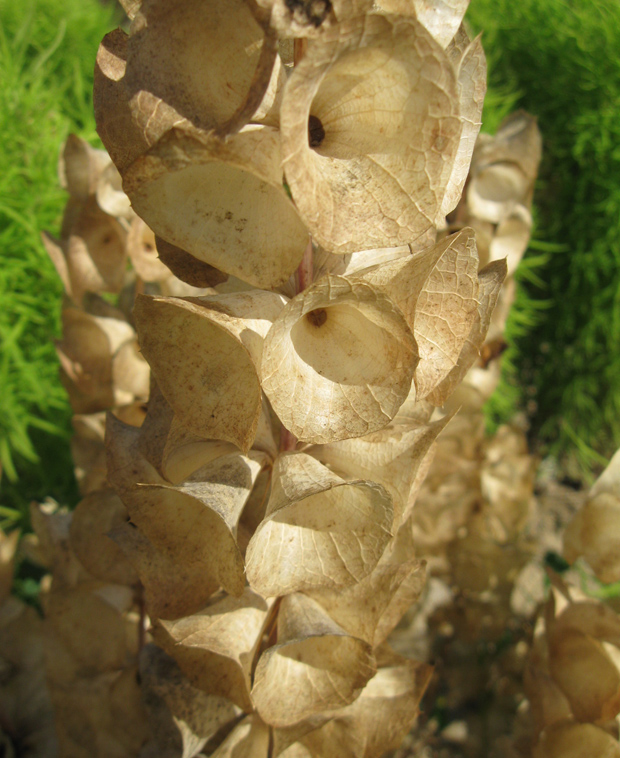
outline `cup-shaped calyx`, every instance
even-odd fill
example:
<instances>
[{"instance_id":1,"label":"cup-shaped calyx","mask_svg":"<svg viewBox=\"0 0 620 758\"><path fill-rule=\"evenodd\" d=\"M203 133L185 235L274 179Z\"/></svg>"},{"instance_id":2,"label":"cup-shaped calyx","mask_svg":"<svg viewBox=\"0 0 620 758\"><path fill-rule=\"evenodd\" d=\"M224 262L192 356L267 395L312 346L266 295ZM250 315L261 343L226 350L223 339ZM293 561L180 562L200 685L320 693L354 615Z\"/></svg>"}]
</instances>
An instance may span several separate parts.
<instances>
[{"instance_id":1,"label":"cup-shaped calyx","mask_svg":"<svg viewBox=\"0 0 620 758\"><path fill-rule=\"evenodd\" d=\"M443 219L442 205L460 140L461 129L456 74L446 52L415 19L371 14L347 20L308 43L308 50L287 83L281 109L282 151L286 178L298 208L314 239L331 252L342 253L414 242Z\"/></svg>"},{"instance_id":2,"label":"cup-shaped calyx","mask_svg":"<svg viewBox=\"0 0 620 758\"><path fill-rule=\"evenodd\" d=\"M320 604L330 617L348 633L369 643L374 649L382 643L422 592L426 579L425 562L415 559L411 526L408 522L390 542L379 562L370 574L356 584L336 589L321 588L305 592Z\"/></svg>"},{"instance_id":3,"label":"cup-shaped calyx","mask_svg":"<svg viewBox=\"0 0 620 758\"><path fill-rule=\"evenodd\" d=\"M480 36L471 42L463 29L459 34L459 44L453 44L447 50L456 70L460 108L460 117L462 128L458 150L455 158L442 209L445 216L456 207L461 197L469 171L477 137L480 131L484 98L486 93L487 66Z\"/></svg>"},{"instance_id":4,"label":"cup-shaped calyx","mask_svg":"<svg viewBox=\"0 0 620 758\"><path fill-rule=\"evenodd\" d=\"M70 134L62 147L59 158L58 169L59 180L61 185L70 195L74 200L85 201L96 193L100 177L102 173L110 163L109 155L103 150L95 149L84 140L74 134Z\"/></svg>"},{"instance_id":5,"label":"cup-shaped calyx","mask_svg":"<svg viewBox=\"0 0 620 758\"><path fill-rule=\"evenodd\" d=\"M418 357L415 341L401 312L384 292L370 284L329 274L291 300L276 319L265 341L261 371L263 389L284 426L302 441L321 443L359 436L386 427L408 394Z\"/></svg>"},{"instance_id":6,"label":"cup-shaped calyx","mask_svg":"<svg viewBox=\"0 0 620 758\"><path fill-rule=\"evenodd\" d=\"M262 466L263 454L244 456L237 452L224 454L208 462L179 484L171 485L161 478L140 452L140 430L126 425L110 416L108 420L107 438L109 478L125 505L133 525L114 532L115 539L142 579L159 612L149 607L149 612L154 616L173 618L192 613L202 607L209 596L221 585L230 594L241 595L245 585L242 555L237 542L237 527L240 516ZM179 590L167 600L157 588L158 579L168 591L175 587Z\"/></svg>"},{"instance_id":7,"label":"cup-shaped calyx","mask_svg":"<svg viewBox=\"0 0 620 758\"><path fill-rule=\"evenodd\" d=\"M419 704L432 675L432 666L398 656L387 648L381 648L377 654L378 670L351 704L330 714L330 720L304 735L298 741L308 752L291 752L295 756L301 755L316 758L379 758L389 750L396 749L410 729L419 711ZM279 736L276 731L276 746Z\"/></svg>"},{"instance_id":8,"label":"cup-shaped calyx","mask_svg":"<svg viewBox=\"0 0 620 758\"><path fill-rule=\"evenodd\" d=\"M176 124L184 122L205 130L217 129L225 132L232 122L247 123L252 116L276 123L277 116L268 113L284 81L273 34L266 34L244 0L176 0L145 0L133 19L128 36L118 29L105 37L99 49L95 74L94 105L98 131L107 150L121 172Z\"/></svg>"},{"instance_id":9,"label":"cup-shaped calyx","mask_svg":"<svg viewBox=\"0 0 620 758\"><path fill-rule=\"evenodd\" d=\"M456 364L447 375L432 391L428 396L428 400L436 406L443 405L463 379L480 355L480 350L490 326L492 314L498 299L503 281L506 277L507 265L505 260L499 260L491 263L479 272L478 277L477 307L471 328L465 340Z\"/></svg>"},{"instance_id":10,"label":"cup-shaped calyx","mask_svg":"<svg viewBox=\"0 0 620 758\"><path fill-rule=\"evenodd\" d=\"M266 723L276 727L287 727L322 712L349 705L376 671L376 666L370 645L349 635L333 621L317 603L303 594L293 594L283 598L278 615L278 644L267 649L258 661L251 697L259 714Z\"/></svg>"},{"instance_id":11,"label":"cup-shaped calyx","mask_svg":"<svg viewBox=\"0 0 620 758\"><path fill-rule=\"evenodd\" d=\"M140 687L149 723L152 741L142 748L145 754L161 755L161 746L166 745L166 755L185 756L196 756L208 740L226 724L237 719L238 710L229 700L207 694L194 687L183 674L174 660L162 650L153 644L146 644L140 653Z\"/></svg>"},{"instance_id":12,"label":"cup-shaped calyx","mask_svg":"<svg viewBox=\"0 0 620 758\"><path fill-rule=\"evenodd\" d=\"M554 618L555 605L552 599L547 606L546 620L549 672L569 702L572 713L578 721L602 724L616 718L620 710L620 668L618 664L620 643L620 618L611 608L598 601L570 602L560 614Z\"/></svg>"},{"instance_id":13,"label":"cup-shaped calyx","mask_svg":"<svg viewBox=\"0 0 620 758\"><path fill-rule=\"evenodd\" d=\"M581 554L585 557L599 579L608 583L620 581L620 452L616 452L608 466L593 486L587 502L571 521L564 534L564 555L572 564Z\"/></svg>"},{"instance_id":14,"label":"cup-shaped calyx","mask_svg":"<svg viewBox=\"0 0 620 758\"><path fill-rule=\"evenodd\" d=\"M519 204L530 205L535 181L541 156L542 140L535 118L523 111L517 111L504 120L494 137L485 136L479 139L472 159L471 176L467 191L467 202L470 213L479 218L495 223L500 223Z\"/></svg>"},{"instance_id":15,"label":"cup-shaped calyx","mask_svg":"<svg viewBox=\"0 0 620 758\"><path fill-rule=\"evenodd\" d=\"M148 394L149 374L148 365L138 353L134 330L125 320L123 314L101 302L92 303L91 312L74 307L64 307L62 313L63 339L56 345L61 367L61 379L68 393L73 410L78 413L94 413L117 405L128 404L137 399L145 399Z\"/></svg>"},{"instance_id":16,"label":"cup-shaped calyx","mask_svg":"<svg viewBox=\"0 0 620 758\"><path fill-rule=\"evenodd\" d=\"M251 587L264 596L269 597L317 587L343 587L358 582L376 566L388 543L393 519L392 499L384 488L373 482L359 480L346 482L309 455L301 452L281 455L274 464L271 493L265 516L248 545L246 556L246 574Z\"/></svg>"},{"instance_id":17,"label":"cup-shaped calyx","mask_svg":"<svg viewBox=\"0 0 620 758\"><path fill-rule=\"evenodd\" d=\"M264 337L284 304L285 298L272 292L251 291L242 293L188 299L144 296L137 299L134 311L142 352L150 364L161 391L181 423L200 437L229 441L246 451L250 448L255 436L261 411L261 390L257 368L260 364Z\"/></svg>"},{"instance_id":18,"label":"cup-shaped calyx","mask_svg":"<svg viewBox=\"0 0 620 758\"><path fill-rule=\"evenodd\" d=\"M216 595L208 605L193 615L173 621L159 621L154 630L154 636L157 643L173 657L193 685L206 693L225 697L245 710L251 710L250 690L253 661L269 614L271 603L247 588L239 598Z\"/></svg>"},{"instance_id":19,"label":"cup-shaped calyx","mask_svg":"<svg viewBox=\"0 0 620 758\"><path fill-rule=\"evenodd\" d=\"M66 292L75 302L81 305L84 295L88 292L96 293L104 291L118 293L123 286L126 268L126 232L118 221L100 209L93 195L86 200L77 202L69 200L68 211L65 215L61 239L57 240L47 233L43 233L42 238L47 251L63 283Z\"/></svg>"},{"instance_id":20,"label":"cup-shaped calyx","mask_svg":"<svg viewBox=\"0 0 620 758\"><path fill-rule=\"evenodd\" d=\"M188 128L171 130L150 150L135 161L123 174L124 188L135 210L160 237L205 262L256 286L269 289L285 282L300 262L308 239L307 231L283 186L279 132L272 127L251 125L224 141L214 134Z\"/></svg>"},{"instance_id":21,"label":"cup-shaped calyx","mask_svg":"<svg viewBox=\"0 0 620 758\"><path fill-rule=\"evenodd\" d=\"M467 228L456 234L446 238L436 245L412 256L404 257L356 273L355 279L367 282L385 291L403 313L416 339L420 356L414 377L417 400L425 398L441 383L455 366L477 316L479 288L478 275L478 257L473 229Z\"/></svg>"},{"instance_id":22,"label":"cup-shaped calyx","mask_svg":"<svg viewBox=\"0 0 620 758\"><path fill-rule=\"evenodd\" d=\"M110 531L126 522L128 517L126 508L120 499L111 489L99 489L86 496L78 505L73 513L70 528L70 540L72 549L82 564L95 577L108 583L131 585L136 583L137 579L136 573L119 548L107 535Z\"/></svg>"},{"instance_id":23,"label":"cup-shaped calyx","mask_svg":"<svg viewBox=\"0 0 620 758\"><path fill-rule=\"evenodd\" d=\"M380 431L361 437L309 448L307 452L329 467L333 472L347 479L365 478L384 486L392 497L394 506L394 528L398 529L411 513L420 482L420 473L425 474L430 462L433 443L448 421L448 417L428 425L391 425Z\"/></svg>"},{"instance_id":24,"label":"cup-shaped calyx","mask_svg":"<svg viewBox=\"0 0 620 758\"><path fill-rule=\"evenodd\" d=\"M599 756L603 758L620 758L620 743L603 728L587 723L576 723L572 720L559 722L544 730L538 743L533 749L532 758L580 758L580 756Z\"/></svg>"}]
</instances>

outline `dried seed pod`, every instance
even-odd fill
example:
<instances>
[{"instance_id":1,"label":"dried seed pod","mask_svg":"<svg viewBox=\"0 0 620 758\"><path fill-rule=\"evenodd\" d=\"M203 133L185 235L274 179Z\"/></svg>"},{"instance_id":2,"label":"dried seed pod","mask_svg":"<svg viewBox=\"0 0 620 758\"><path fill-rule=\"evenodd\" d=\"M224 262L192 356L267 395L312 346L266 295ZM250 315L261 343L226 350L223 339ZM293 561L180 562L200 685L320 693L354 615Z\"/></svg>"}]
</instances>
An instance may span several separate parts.
<instances>
[{"instance_id":1,"label":"dried seed pod","mask_svg":"<svg viewBox=\"0 0 620 758\"><path fill-rule=\"evenodd\" d=\"M400 311L380 289L361 281L328 275L290 301L275 321L265 340L261 370L262 387L282 423L300 440L315 443L330 442L363 435L381 429L389 423L408 394L417 361L417 348L413 337Z\"/></svg>"},{"instance_id":2,"label":"dried seed pod","mask_svg":"<svg viewBox=\"0 0 620 758\"><path fill-rule=\"evenodd\" d=\"M190 616L173 621L159 621L154 630L155 639L175 660L193 685L206 693L227 698L247 712L253 708L250 697L252 666L269 612L271 603L247 588L239 598L215 596L205 608Z\"/></svg>"},{"instance_id":3,"label":"dried seed pod","mask_svg":"<svg viewBox=\"0 0 620 758\"><path fill-rule=\"evenodd\" d=\"M60 184L75 200L85 202L96 192L101 175L111 163L110 158L106 151L93 148L84 140L74 134L70 134L61 149L58 166L58 172Z\"/></svg>"},{"instance_id":4,"label":"dried seed pod","mask_svg":"<svg viewBox=\"0 0 620 758\"><path fill-rule=\"evenodd\" d=\"M138 577L118 546L109 538L108 533L128 520L127 510L118 496L110 490L102 489L91 494L79 502L73 514L70 529L70 538L71 546L77 557L84 566L92 575L105 582L127 585L136 584Z\"/></svg>"},{"instance_id":5,"label":"dried seed pod","mask_svg":"<svg viewBox=\"0 0 620 758\"><path fill-rule=\"evenodd\" d=\"M174 619L183 617L202 609L220 586L214 577L205 575L203 564L180 564L175 556L155 547L147 537L135 526L125 523L111 531L109 535L119 547L138 575L143 586L145 603L148 612L153 618L166 619Z\"/></svg>"},{"instance_id":6,"label":"dried seed pod","mask_svg":"<svg viewBox=\"0 0 620 758\"><path fill-rule=\"evenodd\" d=\"M378 660L378 671L362 691L359 697L350 705L332 714L332 718L323 726L302 737L300 741L311 757L332 758L379 758L388 750L397 748L413 723L418 712L418 706L431 677L433 667L420 662L406 659L386 651Z\"/></svg>"},{"instance_id":7,"label":"dried seed pod","mask_svg":"<svg viewBox=\"0 0 620 758\"><path fill-rule=\"evenodd\" d=\"M420 357L414 376L417 401L429 396L454 368L478 315L478 257L473 229L466 228L433 246L415 255L378 265L358 273L354 277L381 287L402 311L416 339Z\"/></svg>"},{"instance_id":8,"label":"dried seed pod","mask_svg":"<svg viewBox=\"0 0 620 758\"><path fill-rule=\"evenodd\" d=\"M420 468L425 473L431 461L426 462L435 439L449 421L448 417L427 426L391 425L385 429L362 437L309 448L307 452L318 459L341 477L351 479L362 477L382 485L392 495L395 515L394 529L398 530L410 515L417 493Z\"/></svg>"},{"instance_id":9,"label":"dried seed pod","mask_svg":"<svg viewBox=\"0 0 620 758\"><path fill-rule=\"evenodd\" d=\"M329 589L321 588L305 592L324 608L332 619L348 633L369 643L373 649L381 645L400 620L405 612L420 596L426 580L426 563L415 558L411 526L406 524L390 542L374 570L358 583L345 588Z\"/></svg>"},{"instance_id":10,"label":"dried seed pod","mask_svg":"<svg viewBox=\"0 0 620 758\"><path fill-rule=\"evenodd\" d=\"M310 456L302 453L282 454L274 464L271 493L265 516L248 545L246 556L246 574L251 587L266 597L274 596L317 587L344 587L358 582L374 569L388 543L393 516L391 497L380 485L367 481L346 482Z\"/></svg>"},{"instance_id":11,"label":"dried seed pod","mask_svg":"<svg viewBox=\"0 0 620 758\"><path fill-rule=\"evenodd\" d=\"M443 219L442 205L458 148L461 133L456 76L447 54L415 19L370 15L347 20L310 42L305 55L287 82L281 109L282 151L286 177L296 204L314 239L332 253L343 253L415 242Z\"/></svg>"},{"instance_id":12,"label":"dried seed pod","mask_svg":"<svg viewBox=\"0 0 620 758\"><path fill-rule=\"evenodd\" d=\"M69 395L72 407L77 413L91 413L132 402L137 398L144 399L148 393L148 366L136 350L134 331L119 312L108 307L100 307L96 302L92 313L73 307L65 307L62 314L63 338L57 345L57 351L61 364L61 378Z\"/></svg>"},{"instance_id":13,"label":"dried seed pod","mask_svg":"<svg viewBox=\"0 0 620 758\"><path fill-rule=\"evenodd\" d=\"M97 203L104 212L118 219L123 219L132 220L135 216L128 198L122 188L122 180L119 171L111 161L102 172L97 183L96 194Z\"/></svg>"},{"instance_id":14,"label":"dried seed pod","mask_svg":"<svg viewBox=\"0 0 620 758\"><path fill-rule=\"evenodd\" d=\"M604 730L592 724L582 724L571 722L561 722L544 731L540 740L533 750L533 758L581 758L585 756L597 756L597 758L620 758L620 743Z\"/></svg>"},{"instance_id":15,"label":"dried seed pod","mask_svg":"<svg viewBox=\"0 0 620 758\"><path fill-rule=\"evenodd\" d=\"M510 215L517 204L530 205L535 181L541 156L541 137L535 118L523 111L517 111L502 122L496 136L478 140L472 161L471 178L467 190L467 202L470 213L479 218L495 223L500 223L506 216Z\"/></svg>"},{"instance_id":16,"label":"dried seed pod","mask_svg":"<svg viewBox=\"0 0 620 758\"><path fill-rule=\"evenodd\" d=\"M205 582L210 579L233 595L240 595L244 587L243 561L236 539L237 525L243 508L263 463L235 453L220 457L202 467L183 482L174 486L163 483L143 484L122 492L122 497L132 521L156 548L166 553L193 573L200 565Z\"/></svg>"},{"instance_id":17,"label":"dried seed pod","mask_svg":"<svg viewBox=\"0 0 620 758\"><path fill-rule=\"evenodd\" d=\"M117 220L100 209L95 198L92 197L77 207L69 206L70 214L65 214L65 223L61 240L56 240L47 233L42 233L42 241L63 283L66 293L80 306L86 293L111 292L118 293L123 286L126 266L126 232Z\"/></svg>"},{"instance_id":18,"label":"dried seed pod","mask_svg":"<svg viewBox=\"0 0 620 758\"><path fill-rule=\"evenodd\" d=\"M154 234L141 218L137 217L132 220L127 239L127 246L128 254L134 269L139 277L146 282L162 282L171 277L171 270L159 258Z\"/></svg>"},{"instance_id":19,"label":"dried seed pod","mask_svg":"<svg viewBox=\"0 0 620 758\"><path fill-rule=\"evenodd\" d=\"M197 0L170 3L159 0L149 0L142 4L132 21L129 37L120 30L107 34L99 49L95 74L94 100L97 129L108 152L121 173L172 128L184 124L207 130L216 129L223 134L237 131L253 117L277 126L277 106L284 80L283 70L278 60L275 41L270 34L266 35L244 0L216 0L206 3Z\"/></svg>"},{"instance_id":20,"label":"dried seed pod","mask_svg":"<svg viewBox=\"0 0 620 758\"><path fill-rule=\"evenodd\" d=\"M199 259L258 287L272 288L285 282L300 262L308 239L306 230L283 186L279 134L275 128L252 125L224 141L213 134L190 129L173 129L151 149L135 161L123 174L124 187L136 211L159 236Z\"/></svg>"},{"instance_id":21,"label":"dried seed pod","mask_svg":"<svg viewBox=\"0 0 620 758\"><path fill-rule=\"evenodd\" d=\"M263 339L285 302L283 296L257 290L250 292L193 299L154 297L138 297L134 312L142 351L149 362L164 396L182 423L202 439L209 438L229 441L246 451L250 448L255 437L262 406L258 369L260 365Z\"/></svg>"},{"instance_id":22,"label":"dried seed pod","mask_svg":"<svg viewBox=\"0 0 620 758\"><path fill-rule=\"evenodd\" d=\"M224 126L242 105L251 89L264 93L269 83L276 55L274 50L270 66L265 67L258 82L254 75L261 58L261 48L265 43L265 33L244 0L187 0L172 2L165 0L144 0L131 23L128 45L125 87L132 97L141 92L151 93L199 128L208 129Z\"/></svg>"},{"instance_id":23,"label":"dried seed pod","mask_svg":"<svg viewBox=\"0 0 620 758\"><path fill-rule=\"evenodd\" d=\"M350 636L335 623L315 601L305 595L291 594L282 600L278 615L278 643L264 652L258 660L252 691L252 701L263 721L275 727L287 727L325 711L343 707L354 701L364 686L377 670L369 644ZM287 683L285 690L279 685L283 682Z\"/></svg>"},{"instance_id":24,"label":"dried seed pod","mask_svg":"<svg viewBox=\"0 0 620 758\"><path fill-rule=\"evenodd\" d=\"M455 366L446 377L428 396L428 400L435 405L439 406L443 405L463 379L478 357L490 324L493 311L499 295L502 284L506 276L506 260L492 262L478 273L478 302L477 315Z\"/></svg>"},{"instance_id":25,"label":"dried seed pod","mask_svg":"<svg viewBox=\"0 0 620 758\"><path fill-rule=\"evenodd\" d=\"M442 206L442 211L446 215L456 207L461 197L469 171L472 157L481 125L483 104L486 91L487 67L480 35L454 61L456 67L462 128L458 149ZM463 35L468 39L464 30Z\"/></svg>"}]
</instances>

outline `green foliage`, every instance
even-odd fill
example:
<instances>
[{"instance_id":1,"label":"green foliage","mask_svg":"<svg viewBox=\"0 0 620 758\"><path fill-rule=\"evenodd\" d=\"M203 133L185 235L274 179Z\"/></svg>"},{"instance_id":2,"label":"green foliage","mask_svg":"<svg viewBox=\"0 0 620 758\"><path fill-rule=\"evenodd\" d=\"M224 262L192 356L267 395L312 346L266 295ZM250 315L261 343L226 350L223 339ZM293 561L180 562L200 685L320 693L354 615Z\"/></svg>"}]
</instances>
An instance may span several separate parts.
<instances>
[{"instance_id":1,"label":"green foliage","mask_svg":"<svg viewBox=\"0 0 620 758\"><path fill-rule=\"evenodd\" d=\"M70 410L59 377L53 339L59 335L59 307L63 288L39 239L42 229L58 230L66 195L58 185L56 170L59 146L72 130L91 140L96 140L92 107L92 78L97 45L104 33L115 25L114 11L93 0L0 0L0 131L3 140L0 162L0 383L0 460L4 472L0 526L23 520L28 500L54 494L62 500L75 498L68 447Z\"/></svg>"},{"instance_id":2,"label":"green foliage","mask_svg":"<svg viewBox=\"0 0 620 758\"><path fill-rule=\"evenodd\" d=\"M583 467L599 461L620 445L620 275L620 59L615 53L620 47L620 4L615 0L472 0L468 18L476 29L484 29L483 42L490 61L490 82L522 93L517 104L538 116L544 142L541 178L535 200L538 210L538 237L555 244L547 262L538 274L545 284L542 293L529 287L530 294L552 301L537 327L519 341L517 361L521 382L534 386L537 410L533 418L535 435L548 442L552 453L561 454L578 445L577 455Z\"/></svg>"}]
</instances>

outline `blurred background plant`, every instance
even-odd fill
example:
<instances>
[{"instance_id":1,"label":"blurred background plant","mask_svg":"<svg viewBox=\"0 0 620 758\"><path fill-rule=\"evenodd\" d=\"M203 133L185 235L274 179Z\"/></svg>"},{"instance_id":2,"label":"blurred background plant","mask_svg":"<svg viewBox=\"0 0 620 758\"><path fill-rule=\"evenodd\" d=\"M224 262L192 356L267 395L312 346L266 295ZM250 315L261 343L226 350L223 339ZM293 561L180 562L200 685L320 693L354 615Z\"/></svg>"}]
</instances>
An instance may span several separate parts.
<instances>
[{"instance_id":1,"label":"blurred background plant","mask_svg":"<svg viewBox=\"0 0 620 758\"><path fill-rule=\"evenodd\" d=\"M519 273L523 286L507 337L516 340L505 364L504 386L513 387L509 393L499 391L491 403L492 413L504 420L518 404L527 409L532 421L531 438L542 451L561 459L565 473L579 479L588 468L600 468L620 443L620 234L620 62L614 52L620 44L620 5L614 0L536 0L472 0L467 16L475 30L484 30L483 42L489 63L490 88L513 94L512 107L521 107L538 117L543 139L543 161L535 200L537 224L533 242ZM487 112L483 129L488 129L495 117ZM493 97L484 104L493 109Z\"/></svg>"},{"instance_id":2,"label":"blurred background plant","mask_svg":"<svg viewBox=\"0 0 620 758\"><path fill-rule=\"evenodd\" d=\"M97 145L92 104L92 85L94 62L99 40L121 17L112 6L104 6L92 0L32 0L16 3L12 0L0 0L0 126L3 142L0 156L0 327L0 463L3 473L0 506L0 528L16 525L27 527L28 502L48 496L75 505L77 497L69 449L70 413L67 397L58 377L58 364L53 341L58 336L62 285L39 237L43 228L58 232L66 195L57 182L58 148L72 130Z\"/></svg>"}]
</instances>

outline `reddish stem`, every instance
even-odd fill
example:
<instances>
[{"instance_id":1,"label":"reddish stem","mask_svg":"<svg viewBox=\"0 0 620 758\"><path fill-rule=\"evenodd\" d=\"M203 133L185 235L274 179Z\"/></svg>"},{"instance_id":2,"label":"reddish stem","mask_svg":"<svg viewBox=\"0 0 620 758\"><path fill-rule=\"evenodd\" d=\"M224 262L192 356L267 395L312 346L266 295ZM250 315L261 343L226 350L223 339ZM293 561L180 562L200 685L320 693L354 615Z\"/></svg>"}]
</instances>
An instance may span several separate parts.
<instances>
[{"instance_id":1,"label":"reddish stem","mask_svg":"<svg viewBox=\"0 0 620 758\"><path fill-rule=\"evenodd\" d=\"M297 294L303 291L312 283L313 275L313 253L312 238L309 237L308 243L303 255L302 259L297 270Z\"/></svg>"},{"instance_id":2,"label":"reddish stem","mask_svg":"<svg viewBox=\"0 0 620 758\"><path fill-rule=\"evenodd\" d=\"M294 40L293 61L295 66L299 63L305 53L307 46L307 38L297 38Z\"/></svg>"},{"instance_id":3,"label":"reddish stem","mask_svg":"<svg viewBox=\"0 0 620 758\"><path fill-rule=\"evenodd\" d=\"M280 436L280 452L284 452L291 451L295 450L297 442L296 436L282 425Z\"/></svg>"}]
</instances>

